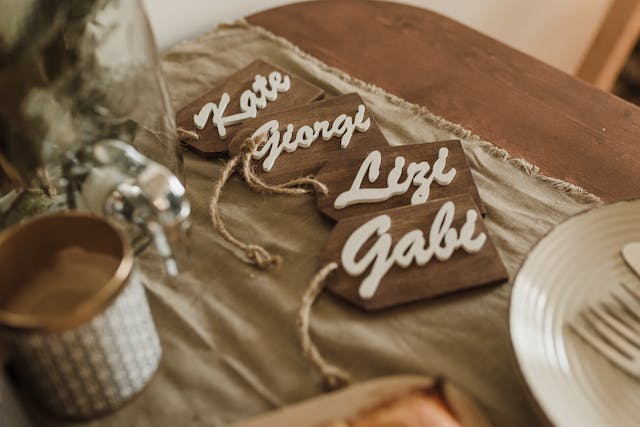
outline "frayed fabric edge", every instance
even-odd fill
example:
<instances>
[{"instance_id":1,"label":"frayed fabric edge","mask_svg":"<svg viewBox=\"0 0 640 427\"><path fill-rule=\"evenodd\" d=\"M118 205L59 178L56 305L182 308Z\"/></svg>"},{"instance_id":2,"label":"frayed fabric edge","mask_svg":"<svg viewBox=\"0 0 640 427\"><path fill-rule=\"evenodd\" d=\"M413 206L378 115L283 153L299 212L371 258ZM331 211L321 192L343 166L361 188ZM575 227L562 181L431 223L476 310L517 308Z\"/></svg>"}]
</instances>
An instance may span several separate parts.
<instances>
[{"instance_id":1,"label":"frayed fabric edge","mask_svg":"<svg viewBox=\"0 0 640 427\"><path fill-rule=\"evenodd\" d=\"M241 19L231 23L222 24L217 28L244 28L255 32L291 50L303 59L311 62L322 70L332 74L342 80L359 88L381 96L394 105L408 110L424 119L430 124L441 130L447 131L466 142L478 144L484 151L494 157L512 164L516 168L570 197L579 203L588 204L602 204L602 200L596 195L575 184L543 174L537 166L522 158L512 157L508 151L493 144L459 124L453 123L442 117L435 114L425 107L408 101L398 96L394 95L375 85L356 78L337 68L328 65L317 58L304 51L288 40L273 33L262 27L251 24L244 19Z\"/></svg>"}]
</instances>

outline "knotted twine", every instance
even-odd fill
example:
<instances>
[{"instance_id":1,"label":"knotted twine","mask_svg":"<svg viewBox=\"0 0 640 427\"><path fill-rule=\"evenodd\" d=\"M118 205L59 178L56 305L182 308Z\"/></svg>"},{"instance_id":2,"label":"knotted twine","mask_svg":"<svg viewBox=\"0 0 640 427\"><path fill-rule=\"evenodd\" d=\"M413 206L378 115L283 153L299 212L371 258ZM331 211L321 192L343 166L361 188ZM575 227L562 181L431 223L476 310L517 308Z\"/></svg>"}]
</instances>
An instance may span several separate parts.
<instances>
[{"instance_id":1,"label":"knotted twine","mask_svg":"<svg viewBox=\"0 0 640 427\"><path fill-rule=\"evenodd\" d=\"M339 267L336 262L330 262L317 272L311 281L302 298L302 303L299 309L297 321L296 325L304 356L308 359L319 372L323 379L325 387L330 390L337 389L349 384L351 380L349 374L343 370L331 364L324 359L310 336L310 321L311 309L314 303L325 288L325 281L328 276Z\"/></svg>"},{"instance_id":2,"label":"knotted twine","mask_svg":"<svg viewBox=\"0 0 640 427\"><path fill-rule=\"evenodd\" d=\"M266 269L279 265L283 259L278 255L273 255L260 245L247 243L242 241L229 232L220 215L218 207L222 189L233 173L239 170L248 186L254 190L264 193L271 194L293 195L308 194L315 192L327 195L328 190L325 185L310 176L295 179L285 183L274 185L266 184L255 172L252 157L254 150L267 141L267 134L265 133L244 140L239 154L231 157L224 167L220 176L214 186L209 208L213 227L225 240L242 250L251 263L261 269Z\"/></svg>"},{"instance_id":3,"label":"knotted twine","mask_svg":"<svg viewBox=\"0 0 640 427\"><path fill-rule=\"evenodd\" d=\"M225 240L242 250L248 259L260 269L266 269L279 265L283 259L278 255L273 255L260 245L246 243L231 234L225 225L220 215L218 207L223 187L232 175L239 170L244 180L251 189L269 194L279 194L290 195L309 194L314 192L326 195L328 191L327 186L310 176L295 179L285 183L274 185L267 184L256 174L252 162L252 154L256 148L267 141L267 133L245 139L239 153L228 160L214 186L209 208L213 227ZM332 389L340 388L350 382L350 377L345 371L329 363L323 358L315 344L312 340L309 332L311 308L324 289L325 279L338 267L338 263L329 263L319 271L313 279L303 295L296 324L300 341L304 355L320 373L327 388ZM197 134L190 135L185 131L180 134L186 137L198 138Z\"/></svg>"}]
</instances>

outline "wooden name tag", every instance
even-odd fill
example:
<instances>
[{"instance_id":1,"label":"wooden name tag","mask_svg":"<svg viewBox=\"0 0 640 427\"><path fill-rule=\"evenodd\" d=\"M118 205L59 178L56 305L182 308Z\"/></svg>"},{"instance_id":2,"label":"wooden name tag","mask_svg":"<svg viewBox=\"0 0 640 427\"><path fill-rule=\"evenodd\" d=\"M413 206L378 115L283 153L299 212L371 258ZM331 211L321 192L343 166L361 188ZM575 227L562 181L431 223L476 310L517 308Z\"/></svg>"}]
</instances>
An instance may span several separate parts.
<instances>
[{"instance_id":1,"label":"wooden name tag","mask_svg":"<svg viewBox=\"0 0 640 427\"><path fill-rule=\"evenodd\" d=\"M277 113L265 115L245 123L229 145L229 152L234 155L240 152L246 139L266 134L269 139L253 151L253 158L256 174L269 185L276 185L317 172L332 154L340 152L347 153L357 149L387 147L386 139L358 94L353 93L336 97Z\"/></svg>"},{"instance_id":2,"label":"wooden name tag","mask_svg":"<svg viewBox=\"0 0 640 427\"><path fill-rule=\"evenodd\" d=\"M322 97L323 90L305 81L295 77L286 71L261 60L257 60L232 75L223 83L207 92L178 111L176 118L178 127L195 132L200 138L196 140L191 138L182 140L185 144L202 156L211 157L226 153L228 144L243 122L266 113L271 113L288 109L314 101Z\"/></svg>"},{"instance_id":3,"label":"wooden name tag","mask_svg":"<svg viewBox=\"0 0 640 427\"><path fill-rule=\"evenodd\" d=\"M321 256L321 265L331 262L338 262L339 268L328 280L328 289L339 296L366 310L375 310L478 286L497 283L508 280L508 274L494 246L490 240L481 217L472 199L468 194L447 199L441 199L418 206L408 206L371 214L347 218L339 221L329 237Z\"/></svg>"},{"instance_id":4,"label":"wooden name tag","mask_svg":"<svg viewBox=\"0 0 640 427\"><path fill-rule=\"evenodd\" d=\"M419 205L436 199L464 194L470 194L483 215L485 210L472 176L461 142L457 140L448 141L382 148L335 156L326 163L316 175L316 179L326 185L329 191L328 195L318 195L317 202L320 210L329 217L336 220L371 212L385 210L408 205Z\"/></svg>"}]
</instances>

